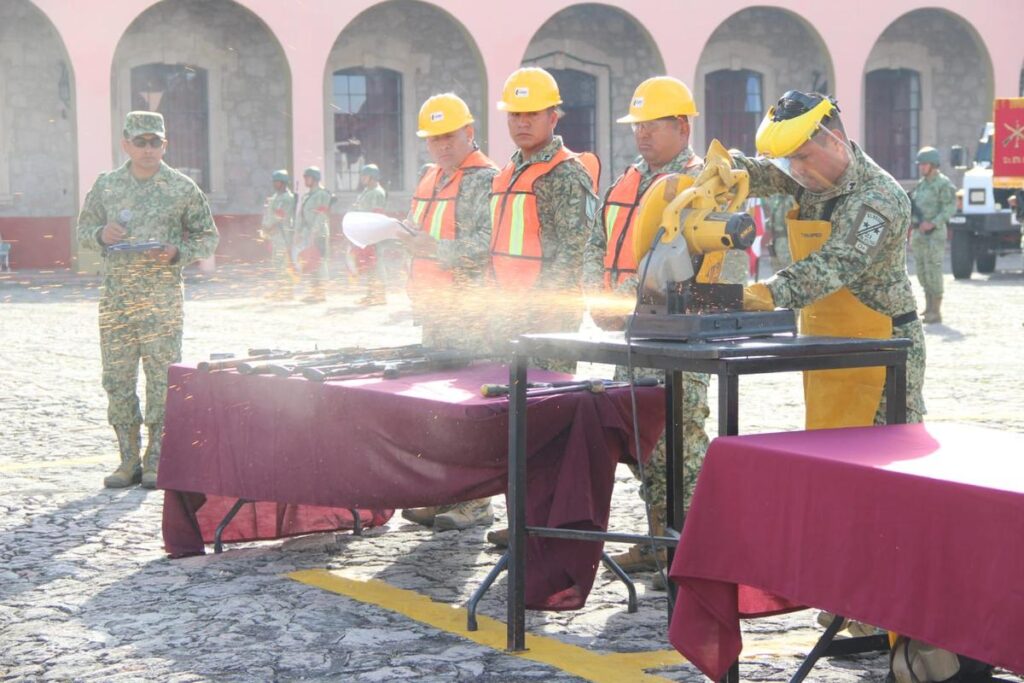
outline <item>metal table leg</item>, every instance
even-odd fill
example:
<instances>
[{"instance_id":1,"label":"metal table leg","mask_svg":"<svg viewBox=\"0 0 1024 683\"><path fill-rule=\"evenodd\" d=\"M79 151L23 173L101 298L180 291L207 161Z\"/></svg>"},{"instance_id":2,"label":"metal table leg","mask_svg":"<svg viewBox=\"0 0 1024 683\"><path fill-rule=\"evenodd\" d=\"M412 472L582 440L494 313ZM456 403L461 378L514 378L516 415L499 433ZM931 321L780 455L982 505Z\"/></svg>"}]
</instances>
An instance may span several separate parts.
<instances>
[{"instance_id":1,"label":"metal table leg","mask_svg":"<svg viewBox=\"0 0 1024 683\"><path fill-rule=\"evenodd\" d=\"M362 536L362 527L361 518L359 510L350 508L349 511L353 517L353 527L352 532L354 536Z\"/></svg>"},{"instance_id":2,"label":"metal table leg","mask_svg":"<svg viewBox=\"0 0 1024 683\"><path fill-rule=\"evenodd\" d=\"M476 616L477 605L489 588L508 564L509 553L505 552L501 557L497 563L471 597L467 607L467 631L477 631L478 627Z\"/></svg>"},{"instance_id":3,"label":"metal table leg","mask_svg":"<svg viewBox=\"0 0 1024 683\"><path fill-rule=\"evenodd\" d=\"M507 650L515 652L525 650L525 598L526 534L525 504L526 496L526 416L527 358L516 351L510 369L509 384L510 388L509 407L508 489L507 493L509 530L508 569Z\"/></svg>"},{"instance_id":4,"label":"metal table leg","mask_svg":"<svg viewBox=\"0 0 1024 683\"><path fill-rule=\"evenodd\" d=\"M790 683L798 683L804 680L817 661L824 653L843 624L844 617L839 615L834 615L833 619L819 639L811 651L806 657L797 671L790 680Z\"/></svg>"},{"instance_id":5,"label":"metal table leg","mask_svg":"<svg viewBox=\"0 0 1024 683\"><path fill-rule=\"evenodd\" d=\"M222 533L239 511L243 505L253 501L240 498L233 505L216 528L214 538L214 550L215 554L219 554L223 551L222 544Z\"/></svg>"},{"instance_id":6,"label":"metal table leg","mask_svg":"<svg viewBox=\"0 0 1024 683\"><path fill-rule=\"evenodd\" d=\"M627 573L609 556L607 552L602 552L602 563L617 576L618 579L624 583L627 589L628 596L627 601L627 613L636 613L638 610L638 606L635 585Z\"/></svg>"}]
</instances>

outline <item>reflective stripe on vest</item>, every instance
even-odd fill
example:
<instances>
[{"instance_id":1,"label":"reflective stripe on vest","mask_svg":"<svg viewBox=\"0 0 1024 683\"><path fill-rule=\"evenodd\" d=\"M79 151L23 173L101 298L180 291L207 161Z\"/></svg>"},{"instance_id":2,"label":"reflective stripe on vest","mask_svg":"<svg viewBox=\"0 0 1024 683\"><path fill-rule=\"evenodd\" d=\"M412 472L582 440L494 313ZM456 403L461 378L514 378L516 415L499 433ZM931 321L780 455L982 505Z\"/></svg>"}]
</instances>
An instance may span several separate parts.
<instances>
[{"instance_id":1,"label":"reflective stripe on vest","mask_svg":"<svg viewBox=\"0 0 1024 683\"><path fill-rule=\"evenodd\" d=\"M500 286L521 289L532 287L539 276L544 258L541 239L541 226L536 203L535 182L565 161L581 162L591 179L593 189L597 187L600 166L596 156L588 153L577 154L562 146L548 161L530 163L517 172L514 163L508 163L493 180L491 202L492 232L491 250L493 275Z\"/></svg>"},{"instance_id":2,"label":"reflective stripe on vest","mask_svg":"<svg viewBox=\"0 0 1024 683\"><path fill-rule=\"evenodd\" d=\"M411 218L418 228L427 232L437 241L454 240L459 236L456 218L458 196L465 170L475 168L496 168L495 164L479 150L473 150L445 182L439 183L443 172L440 166L435 165L425 172L418 184L411 203ZM435 258L415 257L411 263L410 279L417 287L430 283L451 283L453 279L451 273L438 265Z\"/></svg>"},{"instance_id":3,"label":"reflective stripe on vest","mask_svg":"<svg viewBox=\"0 0 1024 683\"><path fill-rule=\"evenodd\" d=\"M633 252L632 241L630 233L636 210L640 202L640 186L642 175L635 166L630 166L608 191L605 198L602 217L606 234L606 252L604 258L605 275L604 282L606 287L615 287L637 271L637 263ZM658 174L653 180L657 179L662 174Z\"/></svg>"}]
</instances>

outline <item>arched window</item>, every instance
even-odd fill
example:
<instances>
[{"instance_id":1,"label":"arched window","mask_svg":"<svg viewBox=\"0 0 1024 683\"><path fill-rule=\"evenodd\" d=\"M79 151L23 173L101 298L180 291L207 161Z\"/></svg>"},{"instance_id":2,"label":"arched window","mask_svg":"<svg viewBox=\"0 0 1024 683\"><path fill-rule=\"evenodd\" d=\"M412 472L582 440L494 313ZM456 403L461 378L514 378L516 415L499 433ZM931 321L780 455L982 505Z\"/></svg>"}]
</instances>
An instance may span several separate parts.
<instances>
[{"instance_id":1,"label":"arched window","mask_svg":"<svg viewBox=\"0 0 1024 683\"><path fill-rule=\"evenodd\" d=\"M564 115L558 124L556 132L562 136L564 144L570 149L577 152L587 151L597 153L597 77L575 69L547 69L557 81L563 102L561 105Z\"/></svg>"},{"instance_id":2,"label":"arched window","mask_svg":"<svg viewBox=\"0 0 1024 683\"><path fill-rule=\"evenodd\" d=\"M402 110L401 106L402 76L398 72L381 68L352 68L336 71L333 75L333 95L336 189L340 191L354 191L358 189L359 170L364 164L374 163L380 167L382 185L389 190L403 190L402 127Z\"/></svg>"},{"instance_id":3,"label":"arched window","mask_svg":"<svg viewBox=\"0 0 1024 683\"><path fill-rule=\"evenodd\" d=\"M206 70L192 65L154 63L131 68L131 109L157 111L163 115L169 144L165 159L166 163L189 176L205 191L210 191L209 106Z\"/></svg>"},{"instance_id":4,"label":"arched window","mask_svg":"<svg viewBox=\"0 0 1024 683\"><path fill-rule=\"evenodd\" d=\"M882 167L898 179L912 179L917 177L916 154L920 144L920 120L921 100L920 77L918 72L910 69L880 69L869 72L866 78L865 101L866 122L865 131L865 151Z\"/></svg>"},{"instance_id":5,"label":"arched window","mask_svg":"<svg viewBox=\"0 0 1024 683\"><path fill-rule=\"evenodd\" d=\"M708 73L705 78L705 100L706 108L703 113L707 125L706 140L718 139L728 148L737 148L749 155L755 154L755 134L763 114L762 77L757 71L742 70L721 70Z\"/></svg>"}]
</instances>

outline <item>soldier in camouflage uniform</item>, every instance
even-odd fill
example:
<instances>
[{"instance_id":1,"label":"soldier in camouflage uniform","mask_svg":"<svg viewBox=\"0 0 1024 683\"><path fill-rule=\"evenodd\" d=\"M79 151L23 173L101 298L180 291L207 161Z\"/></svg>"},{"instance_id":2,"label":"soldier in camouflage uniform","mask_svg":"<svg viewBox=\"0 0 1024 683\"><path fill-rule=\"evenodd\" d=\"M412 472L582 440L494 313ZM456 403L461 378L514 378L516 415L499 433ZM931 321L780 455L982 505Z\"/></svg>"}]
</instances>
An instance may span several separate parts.
<instances>
[{"instance_id":1,"label":"soldier in camouflage uniform","mask_svg":"<svg viewBox=\"0 0 1024 683\"><path fill-rule=\"evenodd\" d=\"M792 257L790 253L787 230L787 217L790 210L796 205L792 196L787 194L774 194L764 199L768 225L767 230L771 236L772 258L772 268L775 273L792 264Z\"/></svg>"},{"instance_id":2,"label":"soldier in camouflage uniform","mask_svg":"<svg viewBox=\"0 0 1024 683\"><path fill-rule=\"evenodd\" d=\"M818 249L765 281L745 288L743 305L750 310L771 310L775 306L802 309L833 294L850 295L872 321L882 321L892 336L911 339L907 362L907 421L921 422L925 409L922 392L925 364L925 343L906 268L906 234L910 218L910 201L898 183L846 137L835 101L822 95L789 91L769 110L757 133L758 150L768 158L750 158L734 153L733 164L749 171L751 194L759 197L779 193L794 195L799 208L799 219L831 223L831 234ZM874 422L883 423L885 419L885 394L874 408ZM725 170L708 164L704 173L717 173ZM791 231L791 246L795 258L799 253Z\"/></svg>"},{"instance_id":3,"label":"soldier in camouflage uniform","mask_svg":"<svg viewBox=\"0 0 1024 683\"><path fill-rule=\"evenodd\" d=\"M261 230L264 237L270 240L272 248L271 264L277 279L277 288L272 297L290 299L293 295L292 291L294 274L291 250L294 239L294 219L296 204L296 198L290 187L290 178L287 170L274 171L272 175L274 194L265 201Z\"/></svg>"},{"instance_id":4,"label":"soldier in camouflage uniform","mask_svg":"<svg viewBox=\"0 0 1024 683\"><path fill-rule=\"evenodd\" d=\"M475 140L472 114L464 101L453 93L445 93L428 98L419 111L417 136L424 138L433 163L424 170L413 197L407 222L416 228L415 234L403 237L403 243L413 256L408 286L415 321L421 326L424 346L478 352L486 341L479 326L482 297L483 276L489 271L491 226L489 203L492 182L498 167L478 149ZM403 518L443 531L492 524L493 514L490 498L484 498L444 506L402 510Z\"/></svg>"},{"instance_id":5,"label":"soldier in camouflage uniform","mask_svg":"<svg viewBox=\"0 0 1024 683\"><path fill-rule=\"evenodd\" d=\"M585 269L588 286L603 280L606 288L635 300L638 285L637 266L627 243L632 241L632 220L646 190L660 177L671 174L699 175L704 163L690 148L690 117L699 115L691 91L678 79L662 76L649 79L635 89L628 114L617 121L631 124L640 156L607 192L600 214L606 229L597 232L588 245ZM686 480L685 500L689 502L709 441L704 425L709 412L707 396L709 378L708 374L685 372L683 376L683 455ZM665 439L661 437L644 469L640 494L650 508L652 532L663 536L666 523ZM657 570L651 544L641 543L612 558L626 571ZM722 281L745 285L748 260L744 251L729 251L722 269ZM606 318L592 311L600 326L617 328L624 325L620 315ZM615 372L615 380L628 380L628 370L620 365ZM667 560L663 548L659 554L663 568ZM640 467L630 465L635 475L640 479ZM655 370L639 370L637 374L655 374Z\"/></svg>"},{"instance_id":6,"label":"soldier in camouflage uniform","mask_svg":"<svg viewBox=\"0 0 1024 683\"><path fill-rule=\"evenodd\" d=\"M99 312L103 386L108 396L108 420L117 435L121 465L104 480L104 487L119 488L141 482L145 488L155 488L161 443L169 364L180 361L183 319L183 266L213 254L219 237L205 196L191 179L162 162L167 146L163 116L158 113L137 111L128 113L123 130L122 149L130 160L117 169L101 175L88 194L77 222L77 237L82 248L100 248L104 255L104 280ZM146 377L146 400L144 420L136 391L140 358ZM146 423L149 440L140 463L140 425Z\"/></svg>"},{"instance_id":7,"label":"soldier in camouflage uniform","mask_svg":"<svg viewBox=\"0 0 1024 683\"><path fill-rule=\"evenodd\" d=\"M491 194L491 269L497 291L487 312L494 353L507 356L511 352L510 340L530 332L578 332L585 311L582 293L584 252L588 241L599 228L596 219L599 164L593 154L577 154L564 147L561 137L553 133L562 112L558 106L562 102L556 81L547 71L532 66L514 71L506 81L498 109L507 112L508 131L517 147L509 162L493 180ZM535 364L548 369L573 373L577 364L544 360ZM507 544L507 530L490 532L487 539L497 545Z\"/></svg>"},{"instance_id":8,"label":"soldier in camouflage uniform","mask_svg":"<svg viewBox=\"0 0 1024 683\"><path fill-rule=\"evenodd\" d=\"M330 239L330 209L333 199L331 194L321 183L322 174L318 167L312 166L304 170L303 177L308 192L302 198L295 234L295 241L298 248L306 252L305 256L298 259L304 271L308 268L308 275L310 286L309 292L303 300L308 303L316 303L325 301L325 282L328 276L329 245ZM311 259L317 263L309 263Z\"/></svg>"},{"instance_id":9,"label":"soldier in camouflage uniform","mask_svg":"<svg viewBox=\"0 0 1024 683\"><path fill-rule=\"evenodd\" d=\"M383 212L386 206L386 192L379 182L380 172L377 164L366 164L360 170L360 186L363 188L350 209L354 211L375 212ZM387 247L383 242L368 248L374 250L376 260L374 267L366 273L367 292L359 303L363 305L381 305L386 303L385 285L386 277L385 261L387 256Z\"/></svg>"},{"instance_id":10,"label":"soldier in camouflage uniform","mask_svg":"<svg viewBox=\"0 0 1024 683\"><path fill-rule=\"evenodd\" d=\"M921 178L910 194L919 221L916 226L912 226L911 247L915 257L915 267L920 284L925 293L926 307L922 315L924 324L941 323L941 307L943 292L943 260L947 237L947 223L956 211L956 187L939 169L941 161L938 151L932 147L924 147L917 153L917 162Z\"/></svg>"}]
</instances>

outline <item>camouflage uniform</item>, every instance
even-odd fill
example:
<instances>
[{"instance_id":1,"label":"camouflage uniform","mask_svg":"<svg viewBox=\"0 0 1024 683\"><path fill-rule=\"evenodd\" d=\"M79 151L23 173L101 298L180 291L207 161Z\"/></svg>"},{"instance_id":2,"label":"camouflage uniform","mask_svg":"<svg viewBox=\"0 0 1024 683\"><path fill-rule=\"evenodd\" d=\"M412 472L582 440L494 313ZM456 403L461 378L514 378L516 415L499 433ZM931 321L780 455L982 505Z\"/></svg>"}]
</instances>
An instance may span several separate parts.
<instances>
[{"instance_id":1,"label":"camouflage uniform","mask_svg":"<svg viewBox=\"0 0 1024 683\"><path fill-rule=\"evenodd\" d=\"M782 193L794 195L799 206L799 220L820 220L824 215L828 204L833 203L831 236L820 250L784 269L766 281L777 307L800 308L846 286L864 305L885 315L895 317L914 312L916 306L906 268L906 233L910 218L910 202L902 187L852 142L853 157L850 165L829 191L818 194L806 191L766 160L734 155L733 162L750 172L751 195L760 196ZM909 422L921 422L925 409L922 393L925 364L925 346L921 321L916 319L894 327L892 336L907 338L912 342L907 361L907 417ZM874 420L878 423L885 421L885 399L884 394ZM861 230L867 223L876 223L874 231Z\"/></svg>"},{"instance_id":2,"label":"camouflage uniform","mask_svg":"<svg viewBox=\"0 0 1024 683\"><path fill-rule=\"evenodd\" d=\"M956 210L956 189L950 180L938 170L932 177L921 179L910 194L914 205L918 208L922 221L930 222L935 225L934 229L925 235L918 229L914 229L911 236L911 248L914 254L917 276L922 287L926 294L936 296L943 295L943 260L947 237L947 223Z\"/></svg>"},{"instance_id":3,"label":"camouflage uniform","mask_svg":"<svg viewBox=\"0 0 1024 683\"><path fill-rule=\"evenodd\" d=\"M777 272L792 264L792 258L789 248L787 226L787 214L795 205L795 201L791 195L785 194L773 194L765 199L765 206L768 223L767 230L771 231L773 251L771 264L773 271Z\"/></svg>"},{"instance_id":4,"label":"camouflage uniform","mask_svg":"<svg viewBox=\"0 0 1024 683\"><path fill-rule=\"evenodd\" d=\"M106 223L115 221L125 208L133 212L126 228L130 242L158 241L179 249L174 263L162 264L145 252L105 252L103 290L99 306L99 319L103 386L108 396L108 420L120 437L124 434L133 434L134 457L138 458L138 429L143 420L136 389L140 358L146 377L145 423L149 429L146 457L154 466L159 456L159 441L162 434L169 364L180 361L183 320L183 266L212 255L218 242L218 234L205 195L190 178L161 162L159 170L148 180L135 180L128 163L100 176L87 196L77 222L77 238L82 248L101 248L100 236Z\"/></svg>"},{"instance_id":5,"label":"camouflage uniform","mask_svg":"<svg viewBox=\"0 0 1024 683\"><path fill-rule=\"evenodd\" d=\"M685 500L689 501L710 440L704 426L709 410L707 395L710 376L702 373L684 372L682 378L683 461L686 475ZM640 493L658 517L655 522L664 526L667 483L665 476L665 439L663 435L652 453L651 460L644 468L645 481ZM704 167L701 163L690 165L694 156L693 150L688 147L655 172L641 156L634 164L641 175L639 190L640 197L661 174L684 174L696 177ZM597 241L592 240L588 245L586 268L588 284L597 284L603 276L607 234L602 230ZM723 265L722 281L736 284L745 284L748 261L746 251L729 250ZM635 298L638 285L638 275L632 274L615 287L616 292ZM615 380L628 380L628 369L623 366L616 366ZM658 370L634 369L637 376L656 374ZM636 465L629 465L638 479L641 473Z\"/></svg>"},{"instance_id":6,"label":"camouflage uniform","mask_svg":"<svg viewBox=\"0 0 1024 683\"><path fill-rule=\"evenodd\" d=\"M372 298L376 293L383 297L383 283L385 274L384 261L386 254L386 248L382 242L372 247L367 247L376 258L374 269L366 273L366 280L369 290L368 297ZM351 207L352 211L382 212L386 206L386 190L378 183L374 188L366 187L359 194ZM355 277L358 273L353 250L358 249L350 244L348 258L350 265L350 275Z\"/></svg>"},{"instance_id":7,"label":"camouflage uniform","mask_svg":"<svg viewBox=\"0 0 1024 683\"><path fill-rule=\"evenodd\" d=\"M480 167L464 169L456 202L455 217L458 232L456 239L438 241L436 257L442 267L452 272L460 295L458 306L423 316L422 323L423 344L430 347L461 349L469 351L478 351L482 343L486 343L487 332L482 322L486 297L481 296L484 278L489 271L490 257L490 242L492 229L489 201L493 178L498 172L493 168ZM448 181L449 174L442 174L438 181L442 185Z\"/></svg>"},{"instance_id":8,"label":"camouflage uniform","mask_svg":"<svg viewBox=\"0 0 1024 683\"><path fill-rule=\"evenodd\" d=\"M291 286L291 279L288 273L289 257L289 250L294 241L294 219L296 204L296 195L286 186L282 192L276 192L266 200L261 225L264 234L269 235L272 248L272 266L280 281L283 286Z\"/></svg>"},{"instance_id":9,"label":"camouflage uniform","mask_svg":"<svg viewBox=\"0 0 1024 683\"><path fill-rule=\"evenodd\" d=\"M303 196L295 230L295 243L298 250L314 245L321 254L320 265L309 274L314 292L322 286L322 281L328 278L328 269L330 234L330 208L332 201L332 194L320 184L312 188Z\"/></svg>"},{"instance_id":10,"label":"camouflage uniform","mask_svg":"<svg viewBox=\"0 0 1024 683\"><path fill-rule=\"evenodd\" d=\"M582 291L584 255L588 242L602 231L596 219L599 200L592 190L592 180L581 163L565 161L538 179L534 186L538 218L542 227L541 242L544 260L532 294L489 307L490 335L494 352L499 355L510 355L510 341L522 334L550 332L575 332L579 330L584 310ZM515 151L510 159L517 171L531 163L549 161L563 145L562 138L556 134L550 142L530 158L525 158L521 150ZM574 373L576 363L542 360L536 364L552 370Z\"/></svg>"}]
</instances>

